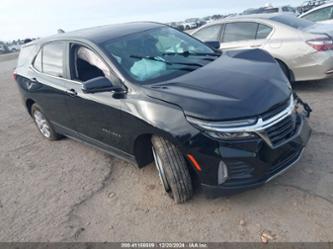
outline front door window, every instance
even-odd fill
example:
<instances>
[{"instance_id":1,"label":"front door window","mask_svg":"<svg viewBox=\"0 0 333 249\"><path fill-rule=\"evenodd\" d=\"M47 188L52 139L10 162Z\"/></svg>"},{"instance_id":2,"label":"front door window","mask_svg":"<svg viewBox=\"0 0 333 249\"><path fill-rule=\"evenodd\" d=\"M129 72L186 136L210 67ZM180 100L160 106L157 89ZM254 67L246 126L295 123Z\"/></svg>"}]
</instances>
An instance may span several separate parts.
<instances>
[{"instance_id":1,"label":"front door window","mask_svg":"<svg viewBox=\"0 0 333 249\"><path fill-rule=\"evenodd\" d=\"M109 69L99 56L94 53L94 52L87 48L82 46L78 47L76 47L75 52L75 62L74 60L75 67L74 80L77 80L81 82L87 81L92 79L95 78L103 76L104 77L110 78L110 73Z\"/></svg>"}]
</instances>

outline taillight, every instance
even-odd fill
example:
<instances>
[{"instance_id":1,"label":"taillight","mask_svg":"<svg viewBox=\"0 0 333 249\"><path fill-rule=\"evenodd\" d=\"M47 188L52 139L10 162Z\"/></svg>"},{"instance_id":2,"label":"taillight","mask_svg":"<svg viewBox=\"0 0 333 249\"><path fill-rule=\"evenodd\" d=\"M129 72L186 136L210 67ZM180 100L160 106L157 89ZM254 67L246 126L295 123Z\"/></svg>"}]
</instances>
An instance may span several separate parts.
<instances>
[{"instance_id":1,"label":"taillight","mask_svg":"<svg viewBox=\"0 0 333 249\"><path fill-rule=\"evenodd\" d=\"M17 75L14 71L12 75L14 81L15 79L16 81L16 77Z\"/></svg>"},{"instance_id":2,"label":"taillight","mask_svg":"<svg viewBox=\"0 0 333 249\"><path fill-rule=\"evenodd\" d=\"M308 42L306 43L315 49L315 50L320 51L326 51L333 50L333 40L331 38L327 37L321 37L323 38L319 38L306 41Z\"/></svg>"}]
</instances>

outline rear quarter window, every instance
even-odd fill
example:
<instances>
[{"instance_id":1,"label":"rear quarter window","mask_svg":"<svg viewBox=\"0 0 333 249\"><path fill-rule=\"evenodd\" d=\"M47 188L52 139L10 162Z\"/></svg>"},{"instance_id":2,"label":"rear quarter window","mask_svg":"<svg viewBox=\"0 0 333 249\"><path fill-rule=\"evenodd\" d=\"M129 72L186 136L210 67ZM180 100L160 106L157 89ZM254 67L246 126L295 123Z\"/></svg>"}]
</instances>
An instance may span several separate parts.
<instances>
[{"instance_id":1,"label":"rear quarter window","mask_svg":"<svg viewBox=\"0 0 333 249\"><path fill-rule=\"evenodd\" d=\"M256 39L266 39L272 31L272 28L268 26L263 24L259 24L258 30L257 33Z\"/></svg>"},{"instance_id":2,"label":"rear quarter window","mask_svg":"<svg viewBox=\"0 0 333 249\"><path fill-rule=\"evenodd\" d=\"M57 42L52 42L47 44L43 46L42 55L42 71L47 74L58 77L64 77L64 57L65 53L66 43L61 41L55 41Z\"/></svg>"},{"instance_id":3,"label":"rear quarter window","mask_svg":"<svg viewBox=\"0 0 333 249\"><path fill-rule=\"evenodd\" d=\"M41 72L42 70L42 49L41 49L35 59L33 63L33 65L35 68L36 69Z\"/></svg>"},{"instance_id":4,"label":"rear quarter window","mask_svg":"<svg viewBox=\"0 0 333 249\"><path fill-rule=\"evenodd\" d=\"M28 65L31 63L35 55L36 50L36 46L32 45L30 45L22 48L19 55L17 67L20 67Z\"/></svg>"}]
</instances>

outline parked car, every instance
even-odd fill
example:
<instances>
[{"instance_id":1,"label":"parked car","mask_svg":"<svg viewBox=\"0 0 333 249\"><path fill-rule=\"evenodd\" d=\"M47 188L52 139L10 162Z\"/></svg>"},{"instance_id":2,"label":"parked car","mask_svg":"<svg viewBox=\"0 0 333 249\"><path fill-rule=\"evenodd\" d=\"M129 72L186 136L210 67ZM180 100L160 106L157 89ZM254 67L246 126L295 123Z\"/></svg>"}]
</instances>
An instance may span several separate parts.
<instances>
[{"instance_id":1,"label":"parked car","mask_svg":"<svg viewBox=\"0 0 333 249\"><path fill-rule=\"evenodd\" d=\"M211 24L204 26L193 33L193 36L205 42L210 41L219 41L221 50L259 48L268 52L278 61L286 75L290 81L304 81L324 79L333 77L333 27L329 25L321 25L289 15L278 15L274 14L271 15L241 16L236 18L227 19Z\"/></svg>"},{"instance_id":2,"label":"parked car","mask_svg":"<svg viewBox=\"0 0 333 249\"><path fill-rule=\"evenodd\" d=\"M208 17L204 17L203 19L206 23L205 24L209 23L215 20L211 17L213 16L206 16Z\"/></svg>"},{"instance_id":3,"label":"parked car","mask_svg":"<svg viewBox=\"0 0 333 249\"><path fill-rule=\"evenodd\" d=\"M192 18L185 20L184 24L183 22L184 30L194 29L198 27L198 22L197 24L198 19L196 18Z\"/></svg>"},{"instance_id":4,"label":"parked car","mask_svg":"<svg viewBox=\"0 0 333 249\"><path fill-rule=\"evenodd\" d=\"M202 18L198 18L196 22L197 22L197 26L200 27L206 24L207 24L206 20Z\"/></svg>"},{"instance_id":5,"label":"parked car","mask_svg":"<svg viewBox=\"0 0 333 249\"><path fill-rule=\"evenodd\" d=\"M8 47L9 52L16 52L20 50L20 45L16 44L10 44Z\"/></svg>"},{"instance_id":6,"label":"parked car","mask_svg":"<svg viewBox=\"0 0 333 249\"><path fill-rule=\"evenodd\" d=\"M251 9L247 9L241 13L239 14L242 15L247 15L258 14L260 10L261 9L249 8Z\"/></svg>"},{"instance_id":7,"label":"parked car","mask_svg":"<svg viewBox=\"0 0 333 249\"><path fill-rule=\"evenodd\" d=\"M297 8L297 11L301 14L305 13L313 9L326 3L327 3L327 0L308 0L310 1L305 1L301 6Z\"/></svg>"},{"instance_id":8,"label":"parked car","mask_svg":"<svg viewBox=\"0 0 333 249\"><path fill-rule=\"evenodd\" d=\"M8 52L8 48L4 43L0 43L0 54L7 53Z\"/></svg>"},{"instance_id":9,"label":"parked car","mask_svg":"<svg viewBox=\"0 0 333 249\"><path fill-rule=\"evenodd\" d=\"M57 140L63 135L83 141L113 155L134 163L140 168L154 161L164 189L177 203L186 201L193 195L192 178L197 177L206 193L233 193L262 185L285 171L299 159L311 133L307 119L310 109L292 92L290 84L275 61L268 53L261 50L230 51L222 54L187 34L162 24L152 23L132 23L100 27L62 34L30 42L22 47L14 75L23 98L23 102L41 134L48 140Z\"/></svg>"},{"instance_id":10,"label":"parked car","mask_svg":"<svg viewBox=\"0 0 333 249\"><path fill-rule=\"evenodd\" d=\"M290 6L270 7L272 6L268 7L264 7L256 9L248 9L244 11L241 15L245 15L260 14L271 14L275 13L286 14L292 14L296 15L298 14L296 9Z\"/></svg>"},{"instance_id":11,"label":"parked car","mask_svg":"<svg viewBox=\"0 0 333 249\"><path fill-rule=\"evenodd\" d=\"M274 13L285 14L289 14L298 15L298 13L296 9L288 5L285 6L273 7L263 9L261 13L265 14L265 13L269 14Z\"/></svg>"},{"instance_id":12,"label":"parked car","mask_svg":"<svg viewBox=\"0 0 333 249\"><path fill-rule=\"evenodd\" d=\"M322 23L333 24L333 2L332 2L325 4L311 10L305 13L300 16L299 17L310 21Z\"/></svg>"},{"instance_id":13,"label":"parked car","mask_svg":"<svg viewBox=\"0 0 333 249\"><path fill-rule=\"evenodd\" d=\"M183 23L179 22L170 22L172 23L168 23L166 24L181 31L185 30L184 29L184 27Z\"/></svg>"}]
</instances>

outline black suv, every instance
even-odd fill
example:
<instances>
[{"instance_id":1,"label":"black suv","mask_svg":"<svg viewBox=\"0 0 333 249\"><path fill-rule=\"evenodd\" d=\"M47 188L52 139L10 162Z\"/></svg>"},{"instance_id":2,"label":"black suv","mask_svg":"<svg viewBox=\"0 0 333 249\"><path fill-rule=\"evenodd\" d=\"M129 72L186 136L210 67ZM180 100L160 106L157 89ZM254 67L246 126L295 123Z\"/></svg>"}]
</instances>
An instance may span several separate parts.
<instances>
[{"instance_id":1,"label":"black suv","mask_svg":"<svg viewBox=\"0 0 333 249\"><path fill-rule=\"evenodd\" d=\"M222 53L186 34L164 25L155 23L130 23L82 30L58 35L26 44L22 48L14 75L22 94L24 103L42 135L49 140L55 140L65 136L81 140L114 155L134 163L140 168L154 161L164 188L177 203L189 200L193 193L192 182L194 177L199 179L203 190L213 194L228 194L255 187L267 182L287 169L299 159L311 133L307 120L310 109L292 92L290 84L277 63L268 53L258 50L229 51Z\"/></svg>"}]
</instances>

